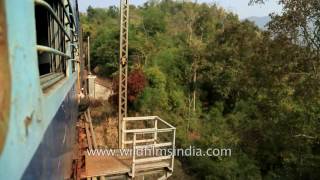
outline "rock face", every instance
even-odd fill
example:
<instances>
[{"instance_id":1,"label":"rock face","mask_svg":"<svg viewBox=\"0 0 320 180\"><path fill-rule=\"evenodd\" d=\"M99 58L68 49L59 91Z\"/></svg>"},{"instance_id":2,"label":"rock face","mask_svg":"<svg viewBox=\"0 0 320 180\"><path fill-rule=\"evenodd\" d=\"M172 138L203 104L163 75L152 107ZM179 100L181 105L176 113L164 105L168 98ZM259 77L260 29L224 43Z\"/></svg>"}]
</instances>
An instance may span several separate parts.
<instances>
[{"instance_id":1,"label":"rock face","mask_svg":"<svg viewBox=\"0 0 320 180\"><path fill-rule=\"evenodd\" d=\"M112 82L111 80L102 78L97 76L97 77L95 81L95 99L102 100L108 100L113 93L112 88Z\"/></svg>"},{"instance_id":2,"label":"rock face","mask_svg":"<svg viewBox=\"0 0 320 180\"><path fill-rule=\"evenodd\" d=\"M110 97L112 93L111 90L104 86L97 83L95 83L95 97L96 99L105 100L109 99L109 97Z\"/></svg>"}]
</instances>

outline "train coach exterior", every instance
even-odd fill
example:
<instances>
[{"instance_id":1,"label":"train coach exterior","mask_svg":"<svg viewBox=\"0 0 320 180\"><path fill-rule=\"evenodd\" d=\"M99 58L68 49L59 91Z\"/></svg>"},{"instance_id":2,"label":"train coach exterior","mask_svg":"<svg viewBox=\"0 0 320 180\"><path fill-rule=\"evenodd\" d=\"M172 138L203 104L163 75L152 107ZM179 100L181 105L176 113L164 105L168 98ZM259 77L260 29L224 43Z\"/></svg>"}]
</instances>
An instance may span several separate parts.
<instances>
[{"instance_id":1,"label":"train coach exterior","mask_svg":"<svg viewBox=\"0 0 320 180\"><path fill-rule=\"evenodd\" d=\"M72 158L75 140L75 125L77 117L77 101L79 62L79 51L78 35L79 30L77 2L73 0L0 0L0 106L2 110L0 118L0 179L66 179L71 175Z\"/></svg>"}]
</instances>

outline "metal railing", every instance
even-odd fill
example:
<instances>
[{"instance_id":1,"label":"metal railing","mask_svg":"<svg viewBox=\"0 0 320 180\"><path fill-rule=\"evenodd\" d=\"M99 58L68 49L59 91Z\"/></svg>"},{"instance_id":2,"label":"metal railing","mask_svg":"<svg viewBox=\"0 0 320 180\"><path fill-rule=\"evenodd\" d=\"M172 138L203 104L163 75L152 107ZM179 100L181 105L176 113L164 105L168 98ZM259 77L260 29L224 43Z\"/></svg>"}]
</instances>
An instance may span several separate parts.
<instances>
[{"instance_id":1,"label":"metal railing","mask_svg":"<svg viewBox=\"0 0 320 180\"><path fill-rule=\"evenodd\" d=\"M70 4L70 1L68 0L66 5L63 0L58 1L55 7L58 9L54 9L50 4L43 0L34 0L35 5L43 8L49 13L49 17L55 21L51 22L52 21L48 22L48 27L44 27L45 30L46 28L52 29L49 33L50 35L49 40L49 46L39 45L36 46L37 51L41 54L46 53L53 55L56 55L62 57L58 59L59 67L63 66L64 66L67 60L72 60L72 64L79 62L75 60L74 61L74 57L73 53L77 51L73 50L78 48L73 42L77 42L77 35L74 29L76 27L75 20L73 16L73 10ZM57 68L52 68L52 71L50 68L50 73L40 76L42 88L44 89L50 86L58 81L62 79L61 76L63 70L56 72ZM71 54L66 54L65 52L66 42L70 42ZM56 64L56 56L51 56L50 65L51 67L55 67L54 64ZM61 32L60 37L58 34L58 49L56 49L56 38L54 34ZM55 30L50 26L54 26L53 22L56 22L58 28L57 32L50 32ZM46 82L44 81L51 76L57 76L58 73L60 78L50 78L50 81ZM37 29L38 32L44 29L42 29ZM68 20L65 23L65 17ZM53 36L53 40L51 40L51 36ZM65 36L68 39L64 39ZM69 34L68 31L68 27L69 29ZM52 35L50 34L55 33ZM57 10L57 12L54 11Z\"/></svg>"},{"instance_id":2,"label":"metal railing","mask_svg":"<svg viewBox=\"0 0 320 180\"><path fill-rule=\"evenodd\" d=\"M173 171L174 163L174 154L175 144L176 128L167 122L163 120L157 116L147 116L145 117L124 117L122 123L122 148L132 147L132 163L131 176L134 177L136 172L136 166L140 164L145 164L159 162L168 161L169 167L166 167L171 171ZM150 156L137 157L136 152L139 149L150 148L150 147L155 149L162 148L172 148L172 153L168 155L168 154L163 155L161 154L153 154L150 158ZM128 127L128 125L134 126L139 124L140 121L140 126L146 126L146 124L152 127L144 128ZM161 139L160 137L161 133L163 135L164 139ZM149 137L145 137L145 135L149 135ZM141 136L138 140L137 136ZM132 136L132 139L127 138Z\"/></svg>"},{"instance_id":3,"label":"metal railing","mask_svg":"<svg viewBox=\"0 0 320 180\"><path fill-rule=\"evenodd\" d=\"M44 53L49 53L65 57L69 59L72 57L62 52L50 47L39 45L37 45L37 51L40 53L46 52Z\"/></svg>"},{"instance_id":4,"label":"metal railing","mask_svg":"<svg viewBox=\"0 0 320 180\"><path fill-rule=\"evenodd\" d=\"M64 26L57 15L56 14L53 9L46 1L40 0L34 0L36 6L37 5L41 6L45 8L46 8L51 15L55 20L63 31L65 35L65 37L66 35L71 42L71 38L70 36L66 30ZM65 8L66 7L63 8L66 12Z\"/></svg>"}]
</instances>

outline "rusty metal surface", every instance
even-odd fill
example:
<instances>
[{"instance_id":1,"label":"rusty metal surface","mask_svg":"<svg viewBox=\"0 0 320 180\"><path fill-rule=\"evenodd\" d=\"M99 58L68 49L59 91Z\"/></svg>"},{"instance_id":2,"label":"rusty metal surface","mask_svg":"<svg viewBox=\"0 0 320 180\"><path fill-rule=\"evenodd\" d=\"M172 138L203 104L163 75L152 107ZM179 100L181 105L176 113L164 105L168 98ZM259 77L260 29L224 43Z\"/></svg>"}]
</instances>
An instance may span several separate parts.
<instances>
[{"instance_id":1,"label":"rusty metal surface","mask_svg":"<svg viewBox=\"0 0 320 180\"><path fill-rule=\"evenodd\" d=\"M74 180L80 180L81 178L81 173L85 171L85 157L83 153L88 146L87 146L86 142L87 142L86 138L85 125L83 120L83 116L82 115L77 124L77 135L76 156L77 156L76 159L75 166L73 170L74 178Z\"/></svg>"},{"instance_id":2,"label":"rusty metal surface","mask_svg":"<svg viewBox=\"0 0 320 180\"><path fill-rule=\"evenodd\" d=\"M82 178L89 177L107 176L123 174L126 174L130 172L130 163L126 164L125 161L121 161L115 157L109 156L90 156L86 154L85 158L85 162L86 166L85 171L82 175Z\"/></svg>"},{"instance_id":3,"label":"rusty metal surface","mask_svg":"<svg viewBox=\"0 0 320 180\"><path fill-rule=\"evenodd\" d=\"M35 154L33 155L31 160L23 175L20 179L24 180L35 179L41 179L52 180L68 178L72 175L72 163L76 141L77 104L75 97L74 99L75 93L76 83L74 85L67 95L47 129ZM24 122L25 125L30 127L32 123L32 116L27 117ZM31 129L25 131L30 136L33 130Z\"/></svg>"},{"instance_id":4,"label":"rusty metal surface","mask_svg":"<svg viewBox=\"0 0 320 180\"><path fill-rule=\"evenodd\" d=\"M0 156L3 149L6 137L8 130L8 126L10 106L10 101L11 81L10 70L8 56L7 39L6 16L5 18L4 1L0 0Z\"/></svg>"},{"instance_id":5,"label":"rusty metal surface","mask_svg":"<svg viewBox=\"0 0 320 180\"><path fill-rule=\"evenodd\" d=\"M127 176L131 174L131 170L132 158L128 156L129 157L123 157L117 156L119 157L107 156L90 156L87 154L85 154L85 169L86 170L81 173L81 179L91 177L96 177L105 176L112 177L118 175L123 175ZM154 174L158 173L158 169L159 170L166 172L166 171L170 172L170 166L171 166L170 162L164 160L162 161L152 162L140 164L139 163L136 167L136 175L147 174Z\"/></svg>"}]
</instances>

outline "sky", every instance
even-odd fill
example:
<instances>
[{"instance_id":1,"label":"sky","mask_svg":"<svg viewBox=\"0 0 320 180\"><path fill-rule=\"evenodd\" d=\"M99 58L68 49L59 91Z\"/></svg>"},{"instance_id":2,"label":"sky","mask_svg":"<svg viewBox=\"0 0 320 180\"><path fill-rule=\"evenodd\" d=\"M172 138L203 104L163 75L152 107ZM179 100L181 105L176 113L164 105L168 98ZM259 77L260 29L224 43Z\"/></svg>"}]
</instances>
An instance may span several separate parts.
<instances>
[{"instance_id":1,"label":"sky","mask_svg":"<svg viewBox=\"0 0 320 180\"><path fill-rule=\"evenodd\" d=\"M281 6L277 4L276 0L271 0L267 1L264 5L257 5L249 6L248 4L249 0L197 0L197 2L202 3L204 2L209 3L216 3L221 6L228 10L233 12L239 15L240 19L244 19L245 18L254 16L258 17L267 16L271 13L274 12L278 13L281 12ZM103 7L101 8L108 7L114 5L118 6L120 2L120 0L78 0L79 6L79 8L81 12L85 12L89 5L93 7ZM129 3L132 4L137 5L141 5L147 1L148 0L129 0Z\"/></svg>"}]
</instances>

